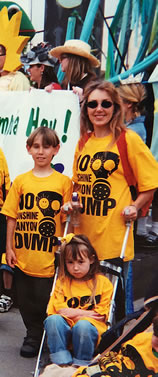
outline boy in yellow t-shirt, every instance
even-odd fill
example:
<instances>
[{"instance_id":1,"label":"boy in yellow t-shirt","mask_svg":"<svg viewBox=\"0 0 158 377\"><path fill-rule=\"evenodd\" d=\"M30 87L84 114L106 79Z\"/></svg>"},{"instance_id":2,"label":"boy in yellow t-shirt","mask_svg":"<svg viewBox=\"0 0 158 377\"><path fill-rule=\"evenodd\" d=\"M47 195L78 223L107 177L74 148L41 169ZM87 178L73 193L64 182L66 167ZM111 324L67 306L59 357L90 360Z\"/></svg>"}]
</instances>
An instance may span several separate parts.
<instances>
[{"instance_id":1,"label":"boy in yellow t-shirt","mask_svg":"<svg viewBox=\"0 0 158 377\"><path fill-rule=\"evenodd\" d=\"M6 256L8 265L14 269L15 273L15 282L19 309L27 331L20 352L21 356L26 357L34 357L38 352L43 330L43 322L46 316L46 309L51 290L54 272L54 253L57 247L58 241L58 237L63 235L63 224L65 219L60 211L61 205L71 199L72 189L72 184L70 178L54 170L51 166L52 157L57 154L60 146L58 137L54 131L45 127L39 127L30 135L27 141L27 149L34 161L34 169L16 177L13 183L1 212L7 216L7 237Z\"/></svg>"}]
</instances>

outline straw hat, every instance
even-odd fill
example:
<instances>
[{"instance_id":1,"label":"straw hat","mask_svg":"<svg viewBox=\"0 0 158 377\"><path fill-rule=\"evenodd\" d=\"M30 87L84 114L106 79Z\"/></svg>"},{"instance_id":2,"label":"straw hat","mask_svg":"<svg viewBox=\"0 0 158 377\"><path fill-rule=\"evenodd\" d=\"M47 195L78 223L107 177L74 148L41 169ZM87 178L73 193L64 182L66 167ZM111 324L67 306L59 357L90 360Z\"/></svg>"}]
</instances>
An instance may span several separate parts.
<instances>
[{"instance_id":1,"label":"straw hat","mask_svg":"<svg viewBox=\"0 0 158 377\"><path fill-rule=\"evenodd\" d=\"M67 40L64 44L64 45L56 47L51 50L50 49L50 54L56 58L59 59L62 54L71 54L80 56L88 59L94 67L99 67L100 65L100 61L90 53L91 49L90 45L85 42L81 40L75 39L70 39L72 40Z\"/></svg>"}]
</instances>

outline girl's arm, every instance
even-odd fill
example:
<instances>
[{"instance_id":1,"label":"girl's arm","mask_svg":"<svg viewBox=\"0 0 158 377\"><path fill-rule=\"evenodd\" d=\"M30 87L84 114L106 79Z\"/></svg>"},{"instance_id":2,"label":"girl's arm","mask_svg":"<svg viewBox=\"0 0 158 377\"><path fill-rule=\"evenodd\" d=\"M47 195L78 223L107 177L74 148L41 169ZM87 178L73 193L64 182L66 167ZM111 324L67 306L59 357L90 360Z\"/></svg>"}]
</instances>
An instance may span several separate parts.
<instances>
[{"instance_id":1,"label":"girl's arm","mask_svg":"<svg viewBox=\"0 0 158 377\"><path fill-rule=\"evenodd\" d=\"M84 317L88 317L101 321L105 322L105 316L98 313L92 310L86 310L74 308L63 308L58 311L58 314L65 316L75 321L77 321L81 318Z\"/></svg>"},{"instance_id":2,"label":"girl's arm","mask_svg":"<svg viewBox=\"0 0 158 377\"><path fill-rule=\"evenodd\" d=\"M16 223L16 219L15 218L7 217L7 232L6 249L6 256L7 264L12 268L14 268L16 263L17 263L16 257L15 253L13 249L13 237Z\"/></svg>"}]
</instances>

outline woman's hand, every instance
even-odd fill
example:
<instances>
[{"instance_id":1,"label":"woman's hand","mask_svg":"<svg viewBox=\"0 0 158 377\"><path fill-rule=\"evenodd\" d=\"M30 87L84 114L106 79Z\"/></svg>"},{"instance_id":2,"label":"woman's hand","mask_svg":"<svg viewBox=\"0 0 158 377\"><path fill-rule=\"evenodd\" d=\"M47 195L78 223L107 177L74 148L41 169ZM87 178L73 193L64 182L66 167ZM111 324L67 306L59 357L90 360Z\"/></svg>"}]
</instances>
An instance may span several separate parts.
<instances>
[{"instance_id":1,"label":"woman's hand","mask_svg":"<svg viewBox=\"0 0 158 377\"><path fill-rule=\"evenodd\" d=\"M124 217L125 222L130 221L135 221L137 218L138 212L137 207L133 204L132 204L128 206L123 209L122 213L121 213Z\"/></svg>"},{"instance_id":2,"label":"woman's hand","mask_svg":"<svg viewBox=\"0 0 158 377\"><path fill-rule=\"evenodd\" d=\"M77 86L73 86L72 89L73 89L73 93L77 94L79 98L79 102L82 103L83 99L83 89Z\"/></svg>"},{"instance_id":3,"label":"woman's hand","mask_svg":"<svg viewBox=\"0 0 158 377\"><path fill-rule=\"evenodd\" d=\"M51 93L53 90L53 86L54 85L50 84L46 86L45 89L46 92Z\"/></svg>"}]
</instances>

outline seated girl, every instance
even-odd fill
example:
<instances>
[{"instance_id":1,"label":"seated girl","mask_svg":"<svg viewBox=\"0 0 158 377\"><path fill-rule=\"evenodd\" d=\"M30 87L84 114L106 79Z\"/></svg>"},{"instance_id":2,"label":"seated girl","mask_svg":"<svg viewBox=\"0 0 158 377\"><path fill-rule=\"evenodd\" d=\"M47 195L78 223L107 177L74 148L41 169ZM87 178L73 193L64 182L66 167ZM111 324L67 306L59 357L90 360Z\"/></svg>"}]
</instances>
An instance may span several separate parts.
<instances>
[{"instance_id":1,"label":"seated girl","mask_svg":"<svg viewBox=\"0 0 158 377\"><path fill-rule=\"evenodd\" d=\"M61 246L60 257L60 264L59 275L55 289L50 299L48 306L48 316L44 322L50 354L50 358L53 363L61 366L74 365L78 366L83 365L87 365L93 357L94 352L102 334L108 328L106 323L108 316L113 289L112 283L103 275L99 271L99 262L96 252L87 237L83 235L75 235L71 233L64 238Z\"/></svg>"}]
</instances>

